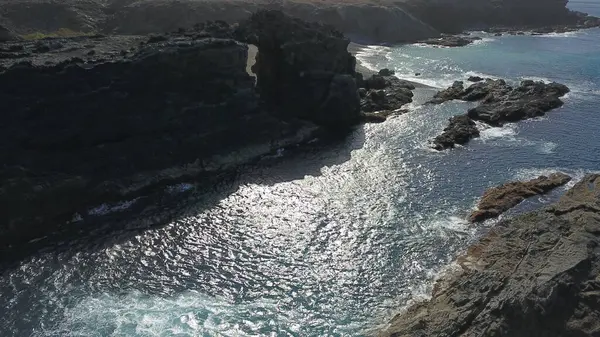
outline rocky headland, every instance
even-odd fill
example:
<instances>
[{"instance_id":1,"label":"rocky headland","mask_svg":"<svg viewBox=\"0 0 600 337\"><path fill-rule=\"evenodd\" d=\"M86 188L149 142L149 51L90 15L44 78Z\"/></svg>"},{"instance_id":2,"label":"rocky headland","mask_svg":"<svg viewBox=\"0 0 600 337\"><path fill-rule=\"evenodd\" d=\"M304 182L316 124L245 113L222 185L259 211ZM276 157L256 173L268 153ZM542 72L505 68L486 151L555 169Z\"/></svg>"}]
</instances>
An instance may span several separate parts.
<instances>
[{"instance_id":1,"label":"rocky headland","mask_svg":"<svg viewBox=\"0 0 600 337\"><path fill-rule=\"evenodd\" d=\"M430 104L439 104L451 100L459 100L473 102L481 102L478 106L469 110L466 115L451 118L449 126L445 128L442 134L433 140L433 147L438 150L452 148L457 144L465 144L471 139L479 136L475 121L481 122L492 127L502 126L504 124L542 116L549 111L560 107L565 103L559 98L571 91L565 85L554 82L550 83L538 82L530 80L522 81L518 86L514 87L501 80L486 79L482 81L477 81L465 89L463 81L457 81L450 87L435 94Z\"/></svg>"},{"instance_id":2,"label":"rocky headland","mask_svg":"<svg viewBox=\"0 0 600 337\"><path fill-rule=\"evenodd\" d=\"M568 10L565 0L544 0L522 1L508 0L490 1L468 0L404 0L398 1L386 0L378 1L372 0L328 1L306 0L279 1L265 0L183 0L179 1L157 0L66 0L62 1L44 0L5 0L0 5L0 24L19 34L56 31L62 28L77 32L115 34L142 34L171 32L181 27L190 27L199 22L210 20L223 20L229 23L236 23L248 18L254 12L265 9L277 9L304 20L330 24L356 42L379 43L403 43L429 40L435 42L445 34L456 34L466 30L487 30L494 33L527 31L546 32L559 32L600 26L600 19ZM460 39L441 39L441 44L461 45L473 40L468 38Z\"/></svg>"},{"instance_id":3,"label":"rocky headland","mask_svg":"<svg viewBox=\"0 0 600 337\"><path fill-rule=\"evenodd\" d=\"M388 327L379 336L407 337L444 336L448 337L469 336L499 336L522 337L563 336L596 336L600 334L600 251L600 175L588 175L567 192L558 202L539 210L502 222L457 259L455 267L438 280L430 300L414 304L394 318Z\"/></svg>"},{"instance_id":4,"label":"rocky headland","mask_svg":"<svg viewBox=\"0 0 600 337\"><path fill-rule=\"evenodd\" d=\"M2 217L0 242L3 252L50 233L60 225L91 206L114 200L130 200L151 189L212 172L219 172L256 159L275 150L309 141L318 135L347 133L356 124L364 120L358 86L369 85L364 90L402 91L397 95L371 101L369 113L381 108L398 108L412 97L409 86L390 76L364 80L355 71L355 58L346 50L350 41L333 28L292 18L278 11L262 11L235 26L222 22L211 22L171 33L146 36L109 36L99 35L6 42L0 46L0 98L3 103L3 122L0 126L0 154L2 158L0 200ZM253 74L247 73L248 42L259 47Z\"/></svg>"}]
</instances>

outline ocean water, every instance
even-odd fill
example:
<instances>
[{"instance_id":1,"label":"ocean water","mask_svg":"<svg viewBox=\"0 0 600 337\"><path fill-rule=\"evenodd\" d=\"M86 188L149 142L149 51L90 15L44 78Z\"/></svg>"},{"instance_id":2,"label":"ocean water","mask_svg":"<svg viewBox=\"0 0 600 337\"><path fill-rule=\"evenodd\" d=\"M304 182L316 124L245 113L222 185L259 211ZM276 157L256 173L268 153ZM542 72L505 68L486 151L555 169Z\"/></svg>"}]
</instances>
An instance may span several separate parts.
<instances>
[{"instance_id":1,"label":"ocean water","mask_svg":"<svg viewBox=\"0 0 600 337\"><path fill-rule=\"evenodd\" d=\"M368 66L394 68L400 76L440 88L473 74L517 81L526 78L558 81L566 84L573 90L565 99L565 106L537 119L484 130L481 137L463 147L440 153L429 150L428 141L441 132L450 116L466 112L471 103L450 102L437 106L421 106L437 89L418 89L410 112L381 124L360 126L345 140L314 149L290 153L284 152L238 173L235 179L208 192L196 191L177 206L184 210L176 220L146 231L126 231L74 242L65 242L23 261L18 267L3 271L0 280L0 336L361 336L371 335L408 302L426 297L436 276L463 250L494 224L470 225L464 220L486 188L510 180L531 178L557 169L577 177L600 170L600 29L570 33L533 36L485 37L482 42L465 48L447 49L413 45L393 48L369 47L357 56ZM85 233L87 221L120 213L138 202L134 200L111 205L101 205L74 217ZM513 213L526 210L555 199L564 190L525 202ZM600 3L593 1L571 3L572 7L600 15ZM165 194L189 193L194 185L183 184L167 188Z\"/></svg>"}]
</instances>

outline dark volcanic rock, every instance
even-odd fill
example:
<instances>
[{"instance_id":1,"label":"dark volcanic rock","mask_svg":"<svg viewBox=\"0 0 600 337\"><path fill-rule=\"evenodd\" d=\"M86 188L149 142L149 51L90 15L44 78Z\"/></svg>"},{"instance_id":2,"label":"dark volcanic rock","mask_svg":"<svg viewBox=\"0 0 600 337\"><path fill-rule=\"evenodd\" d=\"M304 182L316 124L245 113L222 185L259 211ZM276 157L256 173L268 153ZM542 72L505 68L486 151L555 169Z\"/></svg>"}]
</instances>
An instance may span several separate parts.
<instances>
[{"instance_id":1,"label":"dark volcanic rock","mask_svg":"<svg viewBox=\"0 0 600 337\"><path fill-rule=\"evenodd\" d=\"M437 38L433 38L420 41L420 43L423 43L431 45L446 47L459 47L468 45L482 38L478 37L468 37L456 36L448 35L450 36L445 36Z\"/></svg>"},{"instance_id":2,"label":"dark volcanic rock","mask_svg":"<svg viewBox=\"0 0 600 337\"><path fill-rule=\"evenodd\" d=\"M462 81L455 81L452 86L435 94L430 103L439 104L451 100L476 101L486 99L489 97L494 97L498 98L502 97L513 89L503 80L497 80L487 79L484 81L479 81L471 85L465 89Z\"/></svg>"},{"instance_id":3,"label":"dark volcanic rock","mask_svg":"<svg viewBox=\"0 0 600 337\"><path fill-rule=\"evenodd\" d=\"M364 81L365 87L358 92L361 99L361 112L366 113L385 111L393 111L399 109L406 104L412 102L413 92L415 86L409 82L401 80L393 76L388 76L374 75Z\"/></svg>"},{"instance_id":4,"label":"dark volcanic rock","mask_svg":"<svg viewBox=\"0 0 600 337\"><path fill-rule=\"evenodd\" d=\"M386 68L379 70L378 74L382 76L392 76L396 73L394 71L387 68Z\"/></svg>"},{"instance_id":5,"label":"dark volcanic rock","mask_svg":"<svg viewBox=\"0 0 600 337\"><path fill-rule=\"evenodd\" d=\"M486 191L483 196L478 205L478 210L472 213L468 219L472 222L478 222L497 217L511 208L517 205L527 198L538 195L545 194L558 187L567 183L572 179L568 175L561 173L555 173L548 176L541 176L533 180L521 182L510 182L497 187L492 188Z\"/></svg>"},{"instance_id":6,"label":"dark volcanic rock","mask_svg":"<svg viewBox=\"0 0 600 337\"><path fill-rule=\"evenodd\" d=\"M341 33L329 27L292 18L278 11L261 11L253 15L246 21L241 23L237 33L240 38L258 46L259 50L253 70L258 76L257 86L262 98L268 105L272 111L276 111L280 116L306 119L331 128L346 128L360 121L360 105L355 78L355 70L356 60L347 50L349 42Z\"/></svg>"},{"instance_id":7,"label":"dark volcanic rock","mask_svg":"<svg viewBox=\"0 0 600 337\"><path fill-rule=\"evenodd\" d=\"M470 76L468 79L468 81L473 82L479 82L484 80L484 78L477 76Z\"/></svg>"},{"instance_id":8,"label":"dark volcanic rock","mask_svg":"<svg viewBox=\"0 0 600 337\"><path fill-rule=\"evenodd\" d=\"M482 101L477 107L469 110L466 116L461 116L460 123L455 123L444 129L444 133L433 141L435 149L451 148L453 143L462 144L479 134L466 126L470 124L465 120L469 119L483 122L491 126L500 126L505 123L512 122L544 115L548 111L560 107L564 103L558 98L569 92L568 88L562 84L537 82L529 80L522 82L518 87L514 88L501 79L497 80L485 79L487 80L475 83L465 89L463 82L457 81L450 87L435 94L430 103L437 104L456 99L466 101ZM454 142L455 139L462 142Z\"/></svg>"},{"instance_id":9,"label":"dark volcanic rock","mask_svg":"<svg viewBox=\"0 0 600 337\"><path fill-rule=\"evenodd\" d=\"M559 98L568 93L569 89L564 85L552 82L548 84L529 80L522 82L520 86L511 90L507 93L504 91L494 91L477 107L469 110L468 116L473 119L482 121L493 126L499 126L508 122L515 122L520 120L542 116L548 111L560 107L564 104Z\"/></svg>"},{"instance_id":10,"label":"dark volcanic rock","mask_svg":"<svg viewBox=\"0 0 600 337\"><path fill-rule=\"evenodd\" d=\"M470 139L479 137L480 133L475 124L471 119L464 115L458 115L460 116L455 116L449 119L449 124L441 135L436 137L433 141L433 147L437 150L442 150L455 147L456 144L466 144Z\"/></svg>"},{"instance_id":11,"label":"dark volcanic rock","mask_svg":"<svg viewBox=\"0 0 600 337\"><path fill-rule=\"evenodd\" d=\"M452 86L436 93L430 103L439 104L451 100L457 99L461 97L464 90L464 83L461 81L455 81Z\"/></svg>"},{"instance_id":12,"label":"dark volcanic rock","mask_svg":"<svg viewBox=\"0 0 600 337\"><path fill-rule=\"evenodd\" d=\"M392 320L390 325L380 336L408 337L443 336L451 337L470 336L533 337L600 336L600 277L600 175L589 175L571 189L556 203L548 207L501 223L457 260L458 267L446 275L435 285L431 300L415 304Z\"/></svg>"},{"instance_id":13,"label":"dark volcanic rock","mask_svg":"<svg viewBox=\"0 0 600 337\"><path fill-rule=\"evenodd\" d=\"M277 13L258 13L244 26L246 34L259 37L260 58L257 71L260 96L255 85L255 78L247 73L248 45L230 38L241 33L218 22L159 36L97 36L5 43L0 48L8 57L0 59L0 96L3 122L0 126L0 179L0 249L17 246L37 237L47 235L72 218L75 213L86 215L91 206L113 201L131 200L151 189L156 189L184 178L221 170L253 160L276 149L310 140L317 127L313 122L343 130L361 120L359 100L354 75L354 58L346 52L347 42L339 33L318 25L310 25Z\"/></svg>"}]
</instances>

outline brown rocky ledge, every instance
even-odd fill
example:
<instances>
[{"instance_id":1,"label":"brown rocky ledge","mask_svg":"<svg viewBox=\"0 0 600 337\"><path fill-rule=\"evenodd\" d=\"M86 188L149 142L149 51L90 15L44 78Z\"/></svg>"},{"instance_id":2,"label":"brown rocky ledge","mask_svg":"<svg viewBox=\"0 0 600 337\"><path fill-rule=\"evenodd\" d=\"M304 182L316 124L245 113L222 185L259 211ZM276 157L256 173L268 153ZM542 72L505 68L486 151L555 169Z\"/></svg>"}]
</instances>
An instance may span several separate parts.
<instances>
[{"instance_id":1,"label":"brown rocky ledge","mask_svg":"<svg viewBox=\"0 0 600 337\"><path fill-rule=\"evenodd\" d=\"M478 222L497 217L511 208L517 205L526 199L533 196L545 194L556 188L565 184L571 180L570 176L559 172L551 174L548 176L541 176L532 180L521 182L510 182L487 190L478 205L478 210L472 213L468 219L472 222Z\"/></svg>"},{"instance_id":2,"label":"brown rocky ledge","mask_svg":"<svg viewBox=\"0 0 600 337\"><path fill-rule=\"evenodd\" d=\"M477 337L484 336L531 337L600 336L600 175L588 175L565 194L558 202L543 209L520 216L500 224L458 259L458 267L444 276L437 282L430 300L413 305L393 319L387 329L378 335L382 337Z\"/></svg>"}]
</instances>

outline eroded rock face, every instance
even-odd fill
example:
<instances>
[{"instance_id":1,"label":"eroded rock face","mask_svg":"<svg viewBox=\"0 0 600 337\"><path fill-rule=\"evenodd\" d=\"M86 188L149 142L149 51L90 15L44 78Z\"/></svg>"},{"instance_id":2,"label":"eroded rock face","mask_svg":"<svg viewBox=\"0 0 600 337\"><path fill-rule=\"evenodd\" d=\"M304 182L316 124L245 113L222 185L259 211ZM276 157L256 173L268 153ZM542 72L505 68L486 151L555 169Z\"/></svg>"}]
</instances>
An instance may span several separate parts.
<instances>
[{"instance_id":1,"label":"eroded rock face","mask_svg":"<svg viewBox=\"0 0 600 337\"><path fill-rule=\"evenodd\" d=\"M349 42L341 33L330 27L294 19L279 11L262 11L256 13L239 26L238 35L243 39L258 46L259 52L253 69L258 78L257 86L261 96L271 110L283 117L300 118L312 121L320 125L335 128L345 128L360 121L360 102L354 77L356 60L347 50Z\"/></svg>"},{"instance_id":2,"label":"eroded rock face","mask_svg":"<svg viewBox=\"0 0 600 337\"><path fill-rule=\"evenodd\" d=\"M379 336L410 337L441 336L456 337L465 336L548 337L575 336L596 336L600 334L600 277L600 175L588 175L563 196L557 203L538 211L523 215L500 224L457 260L459 268L447 274L437 283L431 300L413 305L405 312L395 317L389 327Z\"/></svg>"},{"instance_id":3,"label":"eroded rock face","mask_svg":"<svg viewBox=\"0 0 600 337\"><path fill-rule=\"evenodd\" d=\"M545 194L556 188L568 183L572 177L562 173L554 173L548 176L541 176L532 180L521 182L512 182L487 190L478 204L478 210L472 213L468 219L472 222L478 222L497 217L511 208L517 205L526 199L538 195Z\"/></svg>"},{"instance_id":4,"label":"eroded rock face","mask_svg":"<svg viewBox=\"0 0 600 337\"><path fill-rule=\"evenodd\" d=\"M450 148L454 148L456 144L463 145L473 138L479 137L480 133L476 126L476 123L466 116L464 115L460 115L449 118L449 125L446 127L441 135L436 137L433 141L433 148L437 150L442 150Z\"/></svg>"}]
</instances>

